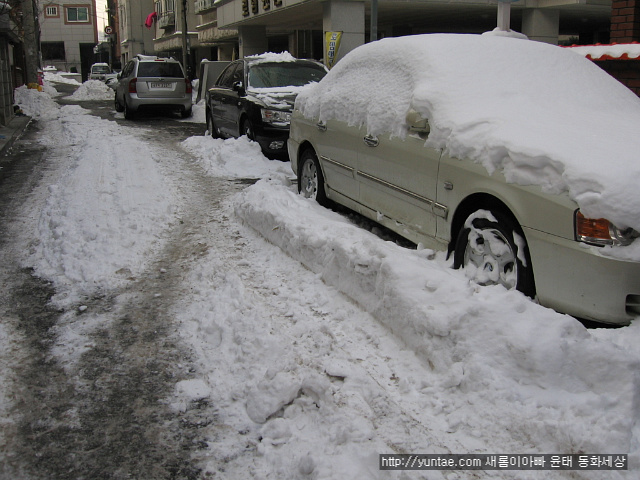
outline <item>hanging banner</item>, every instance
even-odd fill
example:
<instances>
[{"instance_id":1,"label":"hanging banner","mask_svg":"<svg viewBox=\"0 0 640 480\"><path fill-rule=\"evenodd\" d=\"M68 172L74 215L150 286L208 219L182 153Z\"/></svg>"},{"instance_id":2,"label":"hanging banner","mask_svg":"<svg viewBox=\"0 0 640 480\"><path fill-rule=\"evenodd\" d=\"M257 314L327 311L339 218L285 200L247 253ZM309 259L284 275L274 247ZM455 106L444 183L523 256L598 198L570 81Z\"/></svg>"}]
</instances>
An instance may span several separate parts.
<instances>
[{"instance_id":1,"label":"hanging banner","mask_svg":"<svg viewBox=\"0 0 640 480\"><path fill-rule=\"evenodd\" d=\"M326 50L325 63L326 67L330 69L334 64L336 60L341 40L342 32L325 32Z\"/></svg>"}]
</instances>

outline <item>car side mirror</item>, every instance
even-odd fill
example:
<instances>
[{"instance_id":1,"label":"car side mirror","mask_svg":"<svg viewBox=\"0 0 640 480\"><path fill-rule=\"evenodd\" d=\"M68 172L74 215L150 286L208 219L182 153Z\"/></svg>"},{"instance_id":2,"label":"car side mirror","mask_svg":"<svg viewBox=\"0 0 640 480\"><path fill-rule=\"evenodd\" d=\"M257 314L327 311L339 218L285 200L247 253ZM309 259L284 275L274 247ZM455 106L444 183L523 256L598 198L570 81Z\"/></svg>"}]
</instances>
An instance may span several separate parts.
<instances>
[{"instance_id":1,"label":"car side mirror","mask_svg":"<svg viewBox=\"0 0 640 480\"><path fill-rule=\"evenodd\" d=\"M406 122L410 133L416 133L421 136L427 136L430 132L430 126L427 119L422 117L417 111L411 109L407 114L406 118Z\"/></svg>"},{"instance_id":2,"label":"car side mirror","mask_svg":"<svg viewBox=\"0 0 640 480\"><path fill-rule=\"evenodd\" d=\"M121 73L118 73L116 77L118 80L121 79Z\"/></svg>"},{"instance_id":3,"label":"car side mirror","mask_svg":"<svg viewBox=\"0 0 640 480\"><path fill-rule=\"evenodd\" d=\"M242 81L237 81L233 83L232 88L234 91L238 92L240 96L244 95L244 89Z\"/></svg>"}]
</instances>

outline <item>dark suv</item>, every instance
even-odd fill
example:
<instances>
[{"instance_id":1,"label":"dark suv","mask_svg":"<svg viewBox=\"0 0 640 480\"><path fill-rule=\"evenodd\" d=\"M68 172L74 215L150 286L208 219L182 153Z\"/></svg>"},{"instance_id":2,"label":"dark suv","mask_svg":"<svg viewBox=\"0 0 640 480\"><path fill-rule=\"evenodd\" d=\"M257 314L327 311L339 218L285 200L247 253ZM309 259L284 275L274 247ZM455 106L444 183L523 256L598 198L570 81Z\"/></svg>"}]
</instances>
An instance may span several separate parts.
<instances>
[{"instance_id":1,"label":"dark suv","mask_svg":"<svg viewBox=\"0 0 640 480\"><path fill-rule=\"evenodd\" d=\"M162 58L151 56L138 55L127 63L122 71L117 77L117 83L115 87L115 109L119 112L124 111L125 118L132 119L139 110L156 108L171 109L179 111L184 119L192 115L192 85L185 75L181 65L177 60L170 58Z\"/></svg>"},{"instance_id":2,"label":"dark suv","mask_svg":"<svg viewBox=\"0 0 640 480\"><path fill-rule=\"evenodd\" d=\"M286 157L291 113L296 96L301 87L309 83L321 80L327 74L327 69L317 61L296 59L287 53L279 54L269 54L248 57L233 62L225 68L214 85L206 94L206 118L208 131L214 137L237 137L245 135L252 140L257 141L266 155L274 157Z\"/></svg>"}]
</instances>

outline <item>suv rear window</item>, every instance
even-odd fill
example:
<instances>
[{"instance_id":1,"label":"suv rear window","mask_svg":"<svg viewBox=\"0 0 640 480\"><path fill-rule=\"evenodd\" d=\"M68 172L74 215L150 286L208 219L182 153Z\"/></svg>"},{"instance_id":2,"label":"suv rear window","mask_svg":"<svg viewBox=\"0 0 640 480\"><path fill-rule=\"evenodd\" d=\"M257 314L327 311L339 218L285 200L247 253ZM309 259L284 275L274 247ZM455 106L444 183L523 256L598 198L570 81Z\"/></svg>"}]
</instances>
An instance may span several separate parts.
<instances>
[{"instance_id":1,"label":"suv rear window","mask_svg":"<svg viewBox=\"0 0 640 480\"><path fill-rule=\"evenodd\" d=\"M318 82L326 75L326 71L323 67L311 63L293 62L277 62L275 63L259 63L250 67L249 71L248 82L251 87L258 88L267 88L291 86L303 86L311 82Z\"/></svg>"},{"instance_id":2,"label":"suv rear window","mask_svg":"<svg viewBox=\"0 0 640 480\"><path fill-rule=\"evenodd\" d=\"M110 70L108 66L104 65L95 65L91 67L91 72L94 73L110 73Z\"/></svg>"},{"instance_id":3,"label":"suv rear window","mask_svg":"<svg viewBox=\"0 0 640 480\"><path fill-rule=\"evenodd\" d=\"M139 62L137 77L166 77L185 78L178 63L158 62Z\"/></svg>"}]
</instances>

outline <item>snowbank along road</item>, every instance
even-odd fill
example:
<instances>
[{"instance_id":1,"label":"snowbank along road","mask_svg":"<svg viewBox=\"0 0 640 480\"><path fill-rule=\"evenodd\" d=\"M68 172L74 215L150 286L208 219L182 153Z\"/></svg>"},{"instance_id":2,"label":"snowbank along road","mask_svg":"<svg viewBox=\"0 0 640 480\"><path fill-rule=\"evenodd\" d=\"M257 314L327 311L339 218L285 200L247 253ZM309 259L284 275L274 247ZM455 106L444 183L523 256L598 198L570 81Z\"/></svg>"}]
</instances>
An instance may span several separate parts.
<instances>
[{"instance_id":1,"label":"snowbank along road","mask_svg":"<svg viewBox=\"0 0 640 480\"><path fill-rule=\"evenodd\" d=\"M257 145L244 139L222 141L205 136L202 106L196 106L191 122L168 116L144 116L130 123L114 112L110 95L98 82L72 86L55 85L70 96L58 97L49 85L43 93L20 91L16 98L35 121L0 165L0 385L0 477L4 478L277 479L532 478L532 472L511 470L382 471L378 465L380 453L558 453L628 455L628 469L539 471L534 478L634 479L638 456L638 327L588 330L576 320L541 307L516 292L476 286L437 252L402 247L354 223L353 218L323 208L295 194L288 163L264 159Z\"/></svg>"}]
</instances>

